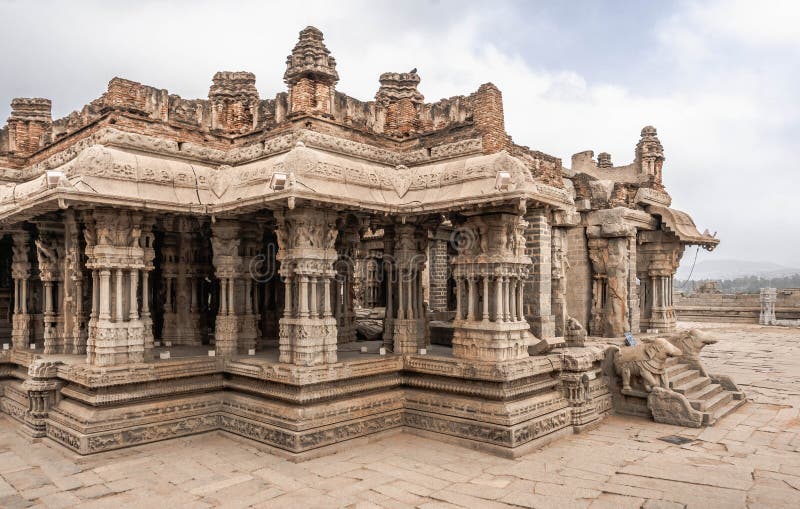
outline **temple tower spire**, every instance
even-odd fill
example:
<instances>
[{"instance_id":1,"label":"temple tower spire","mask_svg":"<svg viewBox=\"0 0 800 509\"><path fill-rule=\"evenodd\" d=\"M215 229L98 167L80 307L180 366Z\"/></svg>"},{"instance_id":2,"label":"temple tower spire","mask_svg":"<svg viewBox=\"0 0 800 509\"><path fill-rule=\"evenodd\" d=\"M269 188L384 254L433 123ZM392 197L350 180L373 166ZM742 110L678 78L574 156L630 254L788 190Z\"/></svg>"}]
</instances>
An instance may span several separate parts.
<instances>
[{"instance_id":1,"label":"temple tower spire","mask_svg":"<svg viewBox=\"0 0 800 509\"><path fill-rule=\"evenodd\" d=\"M300 31L299 40L286 60L287 68L284 74L284 80L289 88L289 114L295 114L304 113L331 114L334 94L334 88L339 79L336 69L336 61L323 42L323 34L319 29L310 26Z\"/></svg>"}]
</instances>

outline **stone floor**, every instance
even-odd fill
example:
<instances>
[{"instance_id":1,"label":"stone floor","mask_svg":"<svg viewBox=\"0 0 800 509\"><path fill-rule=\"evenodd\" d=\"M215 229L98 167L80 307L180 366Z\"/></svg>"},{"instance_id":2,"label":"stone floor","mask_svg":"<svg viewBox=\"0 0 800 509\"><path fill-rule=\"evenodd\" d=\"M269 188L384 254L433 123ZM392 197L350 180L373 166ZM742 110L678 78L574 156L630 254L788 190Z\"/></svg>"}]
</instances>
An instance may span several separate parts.
<instances>
[{"instance_id":1,"label":"stone floor","mask_svg":"<svg viewBox=\"0 0 800 509\"><path fill-rule=\"evenodd\" d=\"M563 439L517 460L509 460L401 432L321 458L298 464L278 458L256 444L217 432L88 457L78 457L49 442L30 444L15 431L16 427L7 417L0 417L0 507L95 507L99 508L246 507L438 507L635 508L800 508L800 332L796 329L703 323L696 326L713 330L720 341L704 352L710 371L731 374L754 400L706 430L685 429L627 417L611 416L597 430ZM692 440L685 445L673 445L658 438L676 434Z\"/></svg>"}]
</instances>

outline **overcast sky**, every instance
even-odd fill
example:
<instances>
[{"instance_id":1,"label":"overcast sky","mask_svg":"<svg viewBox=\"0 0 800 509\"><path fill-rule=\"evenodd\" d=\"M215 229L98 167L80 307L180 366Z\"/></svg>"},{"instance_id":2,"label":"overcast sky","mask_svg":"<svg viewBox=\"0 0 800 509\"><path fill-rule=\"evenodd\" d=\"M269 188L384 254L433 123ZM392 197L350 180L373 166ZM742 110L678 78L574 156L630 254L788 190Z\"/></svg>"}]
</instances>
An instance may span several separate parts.
<instances>
[{"instance_id":1,"label":"overcast sky","mask_svg":"<svg viewBox=\"0 0 800 509\"><path fill-rule=\"evenodd\" d=\"M617 166L631 162L641 126L656 125L666 153L664 181L676 207L691 213L700 230L718 231L723 243L713 254L701 253L699 259L734 259L775 262L800 267L800 155L797 150L800 129L800 1L681 1L459 2L438 1L286 2L73 1L69 2L0 1L0 119L7 119L11 98L38 96L52 99L54 117L60 117L103 94L111 77L120 76L171 91L187 98L206 97L213 73L221 69L254 71L261 96L266 99L285 89L282 79L286 59L301 29L310 24L320 28L338 64L340 90L362 100L373 99L381 72L419 70L422 92L428 101L473 92L482 82L493 82L503 91L507 129L516 142L561 157L568 167L572 153L588 149L609 152ZM693 260L693 249L683 259Z\"/></svg>"}]
</instances>

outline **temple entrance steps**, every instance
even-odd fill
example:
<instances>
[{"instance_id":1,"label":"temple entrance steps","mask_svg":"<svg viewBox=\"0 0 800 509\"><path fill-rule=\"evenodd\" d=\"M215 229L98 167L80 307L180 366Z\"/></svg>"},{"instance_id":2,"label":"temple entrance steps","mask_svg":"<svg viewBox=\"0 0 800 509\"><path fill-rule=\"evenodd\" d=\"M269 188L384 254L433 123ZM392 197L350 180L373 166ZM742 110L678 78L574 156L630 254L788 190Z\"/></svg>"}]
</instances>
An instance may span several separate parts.
<instances>
[{"instance_id":1,"label":"temple entrance steps","mask_svg":"<svg viewBox=\"0 0 800 509\"><path fill-rule=\"evenodd\" d=\"M722 384L717 382L710 376L704 376L698 369L693 369L690 364L682 362L677 358L669 358L666 363L666 370L671 388L676 392L682 394L687 398L694 409L703 413L703 425L712 425L721 418L732 412L745 403L746 400L743 393L725 389Z\"/></svg>"}]
</instances>

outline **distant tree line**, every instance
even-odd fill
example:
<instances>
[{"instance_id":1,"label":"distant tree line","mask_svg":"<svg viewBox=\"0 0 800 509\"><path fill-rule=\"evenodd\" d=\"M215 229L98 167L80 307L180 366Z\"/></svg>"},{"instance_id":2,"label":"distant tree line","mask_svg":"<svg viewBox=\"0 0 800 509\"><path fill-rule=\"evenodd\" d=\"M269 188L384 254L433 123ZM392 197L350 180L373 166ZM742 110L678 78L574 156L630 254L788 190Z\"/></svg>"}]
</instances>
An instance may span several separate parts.
<instances>
[{"instance_id":1,"label":"distant tree line","mask_svg":"<svg viewBox=\"0 0 800 509\"><path fill-rule=\"evenodd\" d=\"M723 293L758 293L761 288L771 287L780 289L789 288L800 288L800 273L787 276L768 278L753 275L730 279L715 280L719 289ZM675 289L687 293L694 292L697 287L702 283L710 280L690 281L675 280Z\"/></svg>"}]
</instances>

